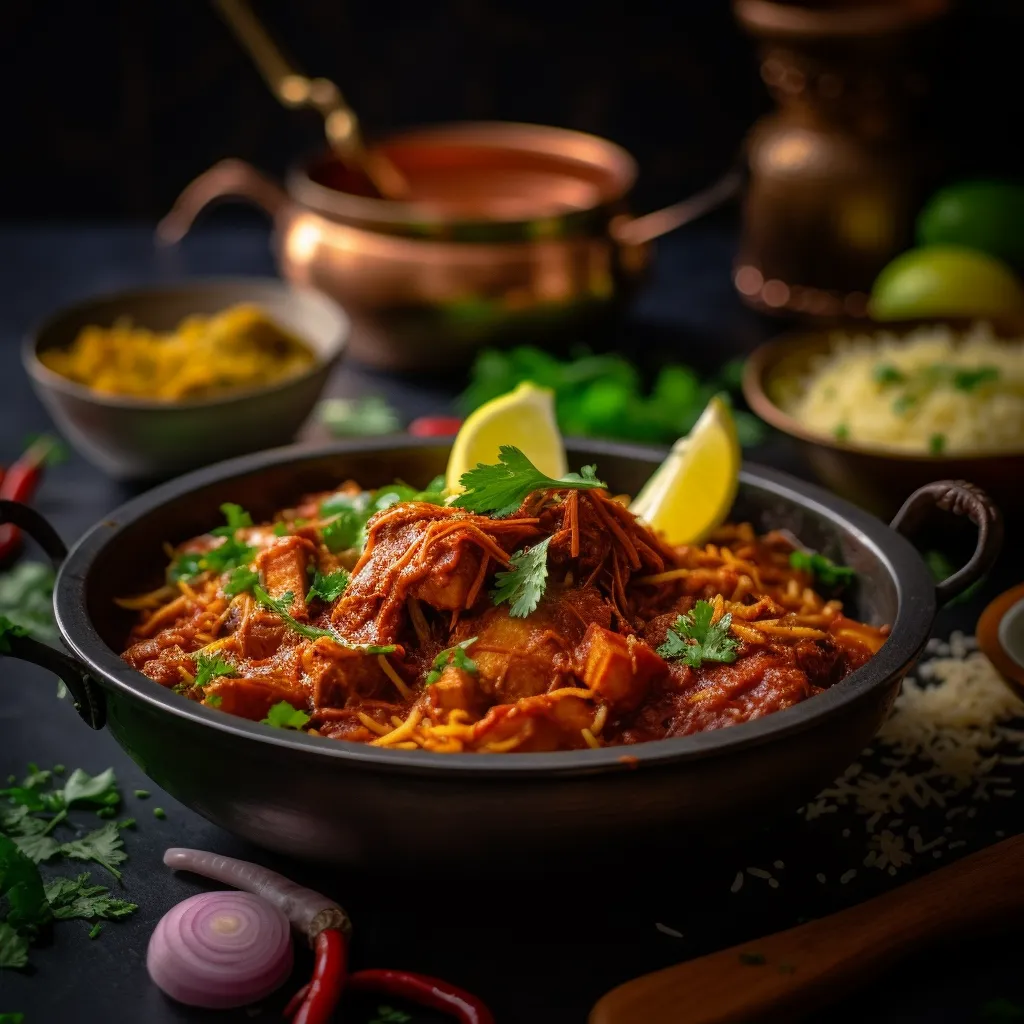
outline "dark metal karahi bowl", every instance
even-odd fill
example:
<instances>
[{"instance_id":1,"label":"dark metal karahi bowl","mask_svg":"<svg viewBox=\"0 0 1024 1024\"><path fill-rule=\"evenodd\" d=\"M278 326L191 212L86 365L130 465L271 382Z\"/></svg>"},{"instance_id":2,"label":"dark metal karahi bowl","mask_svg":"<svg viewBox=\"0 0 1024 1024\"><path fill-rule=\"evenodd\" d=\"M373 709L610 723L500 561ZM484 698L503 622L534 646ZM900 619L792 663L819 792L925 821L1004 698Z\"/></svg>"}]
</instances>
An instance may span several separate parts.
<instances>
[{"instance_id":1,"label":"dark metal karahi bowl","mask_svg":"<svg viewBox=\"0 0 1024 1024\"><path fill-rule=\"evenodd\" d=\"M892 528L814 486L753 465L743 472L734 515L762 529L788 528L807 545L855 568L859 579L850 598L853 613L874 624L891 623L892 635L873 659L838 685L798 706L726 729L636 745L553 753L451 754L386 749L285 732L192 703L132 669L120 657L131 619L113 600L160 583L165 568L164 541L178 542L209 529L221 503L234 500L262 518L307 492L328 488L349 477L375 487L399 479L425 481L444 469L449 448L435 441L375 440L315 449L282 448L208 467L136 498L95 525L66 556L59 538L38 514L15 503L0 504L0 520L16 521L39 540L59 565L55 594L56 618L70 657L28 638L11 638L14 655L57 670L72 691L83 717L96 729L105 724L144 772L181 802L229 831L282 854L338 865L473 870L553 870L573 856L593 861L656 847L693 845L709 836L735 835L794 808L831 780L857 755L884 719L905 674L928 640L937 602L955 595L992 565L1002 537L999 514L971 485L947 482L931 485L909 502ZM911 532L936 506L971 516L980 530L977 551L967 566L938 587L903 531ZM616 491L635 494L664 456L663 450L574 442L568 446L571 463L595 462Z\"/></svg>"}]
</instances>

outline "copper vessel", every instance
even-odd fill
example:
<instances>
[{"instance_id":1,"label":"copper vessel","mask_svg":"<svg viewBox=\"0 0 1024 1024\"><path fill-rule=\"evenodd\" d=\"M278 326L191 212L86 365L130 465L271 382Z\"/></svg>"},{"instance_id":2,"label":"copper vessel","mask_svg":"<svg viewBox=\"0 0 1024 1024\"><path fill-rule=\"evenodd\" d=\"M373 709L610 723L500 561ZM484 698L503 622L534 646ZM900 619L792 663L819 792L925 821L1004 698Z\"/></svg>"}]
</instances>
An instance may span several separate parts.
<instances>
[{"instance_id":1,"label":"copper vessel","mask_svg":"<svg viewBox=\"0 0 1024 1024\"><path fill-rule=\"evenodd\" d=\"M188 185L158 228L159 237L168 242L182 238L200 211L214 200L232 197L250 200L274 218L276 255L281 273L292 282L315 287L336 298L354 320L350 351L360 361L380 368L413 370L466 364L481 347L523 341L557 344L559 338L587 339L630 296L649 262L651 240L712 209L739 191L741 174L733 170L707 190L663 210L633 219L627 204L638 171L633 157L614 143L592 135L545 126L481 122L431 127L397 134L379 146L410 182L411 199L399 203L359 193L357 184L342 165L326 154L292 170L283 189L243 161L228 160L215 165Z\"/></svg>"},{"instance_id":2,"label":"copper vessel","mask_svg":"<svg viewBox=\"0 0 1024 1024\"><path fill-rule=\"evenodd\" d=\"M745 199L743 237L734 269L734 283L743 300L760 311L829 318L866 316L867 295L878 272L897 254L912 244L913 220L933 172L925 141L918 137L914 115L928 88L927 67L935 30L947 10L949 0L843 0L815 5L767 0L733 0L738 23L761 41L761 76L779 108L756 123L748 136L749 185Z\"/></svg>"}]
</instances>

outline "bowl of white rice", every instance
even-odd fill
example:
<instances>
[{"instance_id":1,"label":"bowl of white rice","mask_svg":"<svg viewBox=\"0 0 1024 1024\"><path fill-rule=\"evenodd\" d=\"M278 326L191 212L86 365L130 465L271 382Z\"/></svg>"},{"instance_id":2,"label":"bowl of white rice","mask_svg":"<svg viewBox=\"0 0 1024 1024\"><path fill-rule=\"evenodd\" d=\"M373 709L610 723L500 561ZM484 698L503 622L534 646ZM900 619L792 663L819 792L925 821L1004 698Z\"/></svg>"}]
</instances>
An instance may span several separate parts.
<instances>
[{"instance_id":1,"label":"bowl of white rice","mask_svg":"<svg viewBox=\"0 0 1024 1024\"><path fill-rule=\"evenodd\" d=\"M765 421L798 440L818 477L836 492L881 515L891 515L918 485L939 478L963 478L979 485L1007 509L1024 507L1024 324L958 323L953 321L853 327L784 336L757 349L746 363L743 387L748 403Z\"/></svg>"}]
</instances>

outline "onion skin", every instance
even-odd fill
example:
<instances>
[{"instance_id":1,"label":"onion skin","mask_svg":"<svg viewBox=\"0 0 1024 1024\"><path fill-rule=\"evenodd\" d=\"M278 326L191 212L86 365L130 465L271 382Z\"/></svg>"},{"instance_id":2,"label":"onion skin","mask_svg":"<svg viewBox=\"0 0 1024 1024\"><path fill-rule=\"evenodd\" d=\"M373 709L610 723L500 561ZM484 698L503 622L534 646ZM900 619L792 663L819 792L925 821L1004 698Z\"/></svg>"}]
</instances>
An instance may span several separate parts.
<instances>
[{"instance_id":1,"label":"onion skin","mask_svg":"<svg viewBox=\"0 0 1024 1024\"><path fill-rule=\"evenodd\" d=\"M331 928L341 931L348 937L351 933L351 922L343 909L323 895L297 884L284 876L256 864L208 852L186 848L168 848L163 856L164 864L175 870L187 870L230 885L263 898L281 911L296 929L306 936L312 946L321 931Z\"/></svg>"},{"instance_id":2,"label":"onion skin","mask_svg":"<svg viewBox=\"0 0 1024 1024\"><path fill-rule=\"evenodd\" d=\"M151 937L147 952L147 968L154 983L172 999L187 1005L211 1009L225 1009L249 1005L270 995L290 977L293 963L293 952L288 919L279 908L253 894L231 890L198 894L174 906L161 919Z\"/></svg>"}]
</instances>

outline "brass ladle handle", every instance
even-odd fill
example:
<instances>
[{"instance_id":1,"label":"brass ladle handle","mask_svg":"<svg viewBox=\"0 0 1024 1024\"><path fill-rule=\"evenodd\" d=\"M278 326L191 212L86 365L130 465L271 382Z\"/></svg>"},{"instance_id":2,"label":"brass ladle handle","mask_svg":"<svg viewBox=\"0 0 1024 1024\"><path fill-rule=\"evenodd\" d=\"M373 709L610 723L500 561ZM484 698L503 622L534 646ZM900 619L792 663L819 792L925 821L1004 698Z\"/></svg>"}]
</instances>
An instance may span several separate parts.
<instances>
[{"instance_id":1,"label":"brass ladle handle","mask_svg":"<svg viewBox=\"0 0 1024 1024\"><path fill-rule=\"evenodd\" d=\"M383 154L367 152L363 142L357 116L334 83L324 78L308 78L290 64L245 0L213 0L217 9L249 55L278 101L288 108L313 108L324 118L325 133L332 148L343 162L360 170L384 198L401 199L409 194L409 186L404 177Z\"/></svg>"}]
</instances>

